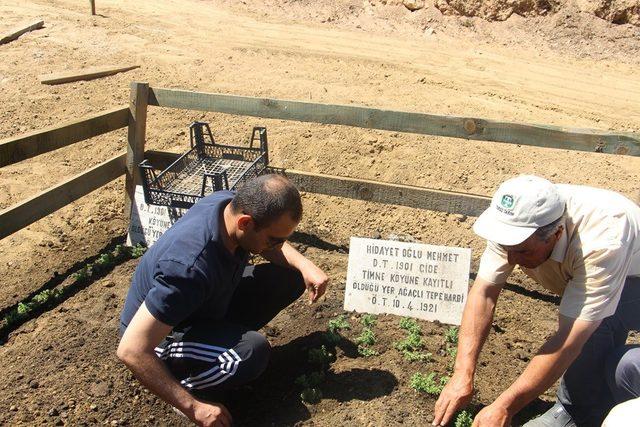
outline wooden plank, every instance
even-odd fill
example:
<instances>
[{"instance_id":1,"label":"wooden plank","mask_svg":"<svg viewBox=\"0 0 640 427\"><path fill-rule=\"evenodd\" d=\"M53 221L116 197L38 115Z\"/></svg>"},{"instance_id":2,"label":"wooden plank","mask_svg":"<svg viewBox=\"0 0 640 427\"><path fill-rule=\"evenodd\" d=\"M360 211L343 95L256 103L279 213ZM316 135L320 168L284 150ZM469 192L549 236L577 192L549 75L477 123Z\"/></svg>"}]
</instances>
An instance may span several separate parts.
<instances>
[{"instance_id":1,"label":"wooden plank","mask_svg":"<svg viewBox=\"0 0 640 427\"><path fill-rule=\"evenodd\" d=\"M0 45L8 43L16 39L23 34L30 32L37 29L43 28L44 24L44 20L39 20L26 25L24 24L11 30L6 34L0 38Z\"/></svg>"},{"instance_id":2,"label":"wooden plank","mask_svg":"<svg viewBox=\"0 0 640 427\"><path fill-rule=\"evenodd\" d=\"M305 102L197 92L158 88L149 88L149 105L173 108L186 109L287 120L352 126L365 128L468 139L501 142L542 147L640 156L640 134L611 132L589 129L578 129L539 125L502 122L470 117L448 116L378 109L356 106L311 103Z\"/></svg>"},{"instance_id":3,"label":"wooden plank","mask_svg":"<svg viewBox=\"0 0 640 427\"><path fill-rule=\"evenodd\" d=\"M291 169L286 169L285 173L296 185L301 191L394 205L474 216L478 216L489 206L491 198L485 196L406 185L359 179L300 171ZM150 150L145 152L145 157L157 168L162 169L168 165L180 155L172 153Z\"/></svg>"},{"instance_id":4,"label":"wooden plank","mask_svg":"<svg viewBox=\"0 0 640 427\"><path fill-rule=\"evenodd\" d=\"M138 65L132 65L128 66L108 66L92 67L80 70L70 71L65 72L48 74L39 76L41 83L50 85L59 84L83 80L90 80L132 70L141 67Z\"/></svg>"},{"instance_id":5,"label":"wooden plank","mask_svg":"<svg viewBox=\"0 0 640 427\"><path fill-rule=\"evenodd\" d=\"M124 166L126 154L122 153L116 156L37 195L10 207L0 212L0 239L5 237L21 229L66 205L95 190L113 180L123 175L125 170Z\"/></svg>"},{"instance_id":6,"label":"wooden plank","mask_svg":"<svg viewBox=\"0 0 640 427\"><path fill-rule=\"evenodd\" d=\"M127 106L122 106L98 113L65 123L13 137L0 140L0 167L17 162L51 151L67 146L74 143L124 127L128 124L129 110Z\"/></svg>"},{"instance_id":7,"label":"wooden plank","mask_svg":"<svg viewBox=\"0 0 640 427\"><path fill-rule=\"evenodd\" d=\"M147 107L148 93L149 85L146 83L133 82L130 86L130 98L129 115L128 138L126 165L125 196L125 217L130 219L131 211L135 198L135 186L141 183L141 179L138 165L144 158L144 152L146 133Z\"/></svg>"}]
</instances>

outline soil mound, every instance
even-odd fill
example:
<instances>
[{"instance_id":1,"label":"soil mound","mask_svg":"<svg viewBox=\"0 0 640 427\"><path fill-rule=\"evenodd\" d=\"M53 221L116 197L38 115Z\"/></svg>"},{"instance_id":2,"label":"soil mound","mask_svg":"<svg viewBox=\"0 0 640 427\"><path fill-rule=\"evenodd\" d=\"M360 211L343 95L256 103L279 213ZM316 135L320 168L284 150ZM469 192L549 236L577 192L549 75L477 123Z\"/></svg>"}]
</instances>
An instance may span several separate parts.
<instances>
[{"instance_id":1,"label":"soil mound","mask_svg":"<svg viewBox=\"0 0 640 427\"><path fill-rule=\"evenodd\" d=\"M458 15L470 17L478 17L488 20L504 21L514 14L526 17L545 15L549 13L563 11L567 8L591 14L614 24L629 24L640 26L640 0L570 0L562 2L555 0L435 0L434 4L443 14L452 15Z\"/></svg>"},{"instance_id":2,"label":"soil mound","mask_svg":"<svg viewBox=\"0 0 640 427\"><path fill-rule=\"evenodd\" d=\"M435 5L443 14L460 15L470 17L480 17L489 20L495 20L502 21L508 19L513 13L523 16L531 16L544 15L558 9L558 2L551 0L445 0L436 0Z\"/></svg>"},{"instance_id":3,"label":"soil mound","mask_svg":"<svg viewBox=\"0 0 640 427\"><path fill-rule=\"evenodd\" d=\"M630 24L640 26L640 0L598 0L594 1L586 0L578 0L579 6L583 11L589 12L607 21L617 24Z\"/></svg>"}]
</instances>

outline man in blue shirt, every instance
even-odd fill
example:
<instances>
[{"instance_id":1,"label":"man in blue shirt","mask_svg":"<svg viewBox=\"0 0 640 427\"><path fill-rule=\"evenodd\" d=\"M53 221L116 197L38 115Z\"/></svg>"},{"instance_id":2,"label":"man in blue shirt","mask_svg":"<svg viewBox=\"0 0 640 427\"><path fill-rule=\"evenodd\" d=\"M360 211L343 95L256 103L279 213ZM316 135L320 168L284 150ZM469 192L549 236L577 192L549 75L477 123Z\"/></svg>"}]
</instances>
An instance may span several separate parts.
<instances>
[{"instance_id":1,"label":"man in blue shirt","mask_svg":"<svg viewBox=\"0 0 640 427\"><path fill-rule=\"evenodd\" d=\"M222 404L203 399L201 394L236 387L254 379L266 369L270 347L265 337L257 332L282 310L294 301L307 289L312 303L324 294L328 281L326 274L286 242L302 217L302 206L299 193L289 180L279 175L264 175L246 183L236 194L223 190L204 198L195 205L148 250L137 267L121 316L120 333L122 337L116 354L148 389L176 408L198 425L209 426L231 426L232 416ZM249 253L262 255L269 263L247 266Z\"/></svg>"}]
</instances>

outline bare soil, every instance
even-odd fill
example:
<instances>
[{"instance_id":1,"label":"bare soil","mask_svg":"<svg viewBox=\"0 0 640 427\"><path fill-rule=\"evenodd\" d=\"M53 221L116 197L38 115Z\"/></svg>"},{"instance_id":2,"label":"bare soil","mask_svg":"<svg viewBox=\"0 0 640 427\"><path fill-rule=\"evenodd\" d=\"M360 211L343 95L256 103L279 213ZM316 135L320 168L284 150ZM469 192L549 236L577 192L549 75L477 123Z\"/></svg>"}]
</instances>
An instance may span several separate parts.
<instances>
[{"instance_id":1,"label":"bare soil","mask_svg":"<svg viewBox=\"0 0 640 427\"><path fill-rule=\"evenodd\" d=\"M505 22L490 22L481 18L444 15L431 3L414 13L394 2L335 0L326 2L271 0L260 2L178 0L159 2L96 1L99 15L91 17L88 4L67 0L8 0L0 3L0 31L41 16L46 26L0 48L0 134L2 138L53 125L127 103L130 81L146 81L155 86L395 109L632 132L640 132L640 76L637 72L640 31L631 24L614 25L585 12L568 9L527 18L512 14ZM376 327L378 357L359 358L347 339L340 344L318 406L301 404L294 379L307 370L306 351L319 345L328 320L341 313L349 237L408 234L421 242L472 247L474 272L484 243L470 231L474 218L305 194L305 217L293 242L329 273L333 283L324 302L310 307L301 300L283 313L265 330L274 347L271 368L257 383L231 396L228 403L239 425L423 425L431 418L434 400L410 389L408 380L414 372L446 372L448 359L444 351L444 326L420 321L433 362L405 362L392 344L403 336L395 316L381 316ZM506 178L519 173L535 173L559 182L586 184L613 189L634 198L639 196L640 159L628 157L574 152L213 114L153 108L149 112L147 148L181 152L187 148L187 125L194 120L208 120L221 143L244 141L253 125L267 125L274 166L489 195ZM54 308L14 330L0 349L0 425L59 424L185 424L167 406L145 391L115 359L117 319L136 260L124 263ZM58 285L72 272L124 238L123 181L118 180L0 241L0 314L42 289ZM555 326L558 300L517 274L499 302L494 328L481 358L475 405L488 404L520 373L533 353ZM124 150L127 133L124 129L0 169L0 209L13 205ZM139 69L98 80L54 86L40 85L37 75L69 69L126 62L142 65ZM354 328L345 337L352 340L361 332L357 315L347 314ZM524 416L542 411L546 404L537 400ZM543 399L552 399L553 389Z\"/></svg>"}]
</instances>

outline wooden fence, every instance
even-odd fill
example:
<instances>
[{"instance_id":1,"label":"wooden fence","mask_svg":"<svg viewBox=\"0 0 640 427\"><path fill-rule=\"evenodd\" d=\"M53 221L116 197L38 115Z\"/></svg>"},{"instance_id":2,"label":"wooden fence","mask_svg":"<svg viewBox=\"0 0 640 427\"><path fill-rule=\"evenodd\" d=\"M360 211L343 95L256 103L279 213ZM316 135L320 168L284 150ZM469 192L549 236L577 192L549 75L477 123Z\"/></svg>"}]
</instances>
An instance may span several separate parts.
<instances>
[{"instance_id":1,"label":"wooden fence","mask_svg":"<svg viewBox=\"0 0 640 427\"><path fill-rule=\"evenodd\" d=\"M0 239L5 237L125 174L125 214L129 217L136 185L141 182L137 165L146 157L157 167L162 167L177 156L171 152L145 151L146 122L148 106L196 110L286 120L352 126L372 129L527 145L551 148L640 156L640 134L608 132L590 129L573 129L550 126L492 121L479 118L446 116L343 105L336 105L196 92L149 87L147 83L133 82L131 86L130 104L64 124L0 141L0 168L113 130L128 127L127 152L120 154L41 193L0 212ZM476 216L488 206L489 198L485 196L390 183L313 173L287 169L287 174L302 191L397 205Z\"/></svg>"}]
</instances>

